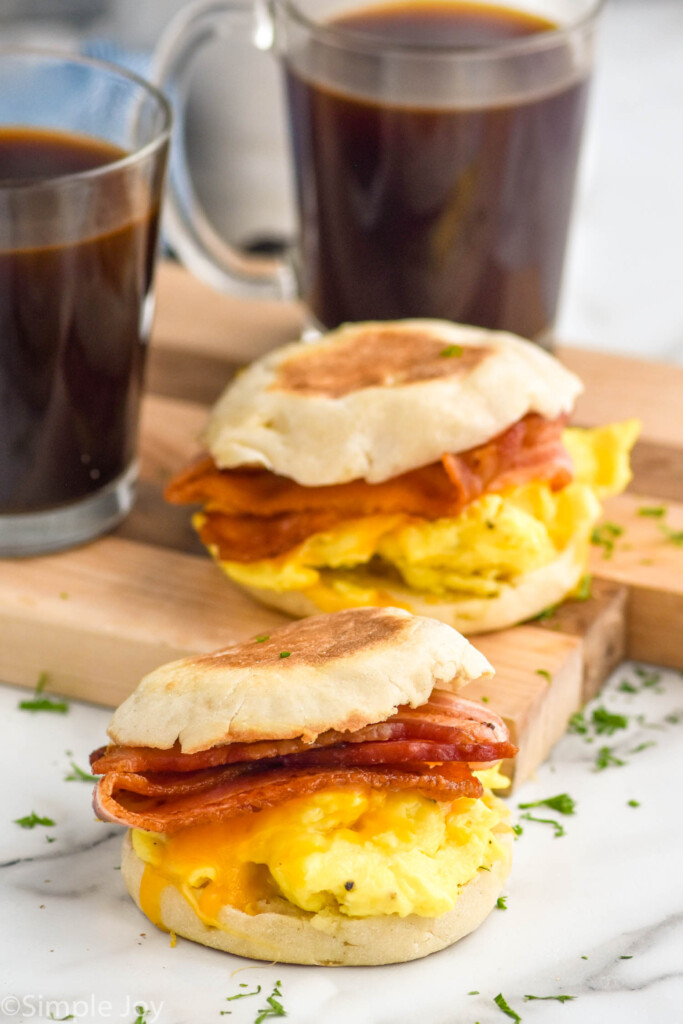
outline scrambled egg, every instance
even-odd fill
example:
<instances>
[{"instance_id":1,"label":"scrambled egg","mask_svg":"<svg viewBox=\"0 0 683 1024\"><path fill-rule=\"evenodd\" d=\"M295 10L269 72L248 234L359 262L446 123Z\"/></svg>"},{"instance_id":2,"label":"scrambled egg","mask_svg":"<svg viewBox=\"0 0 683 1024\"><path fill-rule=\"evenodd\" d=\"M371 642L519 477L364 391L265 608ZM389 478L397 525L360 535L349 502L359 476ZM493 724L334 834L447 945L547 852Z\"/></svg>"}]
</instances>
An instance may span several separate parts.
<instances>
[{"instance_id":1,"label":"scrambled egg","mask_svg":"<svg viewBox=\"0 0 683 1024\"><path fill-rule=\"evenodd\" d=\"M488 870L495 861L510 856L499 840L501 832L509 832L507 807L486 788L482 799L460 798L450 802L435 801L414 791L387 792L358 787L323 791L229 821L192 827L168 836L136 830L132 834L133 849L146 864L140 891L141 908L153 922L163 927L159 907L160 892L170 883L178 888L205 924L219 928L219 911L226 903L251 915L265 908L258 903L278 895L305 911L361 917L384 914L438 916L455 906L460 889L481 869ZM486 787L502 788L509 783L495 768L476 773Z\"/></svg>"},{"instance_id":2,"label":"scrambled egg","mask_svg":"<svg viewBox=\"0 0 683 1024\"><path fill-rule=\"evenodd\" d=\"M575 479L566 487L554 493L546 482L533 482L479 498L455 518L430 520L404 515L375 515L345 521L328 531L313 535L284 556L250 563L220 562L225 573L237 582L254 588L304 592L323 610L331 611L357 604L396 604L395 599L377 590L377 576L383 574L427 595L494 598L518 576L553 562L571 541L587 551L591 530L601 514L600 498L623 491L630 479L629 454L639 432L639 422L632 420L593 429L567 428L562 438L575 466Z\"/></svg>"}]
</instances>

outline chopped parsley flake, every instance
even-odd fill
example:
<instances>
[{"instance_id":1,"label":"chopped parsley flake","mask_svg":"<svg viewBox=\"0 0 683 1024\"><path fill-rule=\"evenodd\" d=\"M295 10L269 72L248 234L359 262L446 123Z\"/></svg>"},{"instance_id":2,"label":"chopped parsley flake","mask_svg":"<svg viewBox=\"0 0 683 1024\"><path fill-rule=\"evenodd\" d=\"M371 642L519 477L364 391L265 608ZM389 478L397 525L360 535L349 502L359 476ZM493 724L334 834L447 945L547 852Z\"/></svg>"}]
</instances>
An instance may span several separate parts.
<instances>
[{"instance_id":1,"label":"chopped parsley flake","mask_svg":"<svg viewBox=\"0 0 683 1024\"><path fill-rule=\"evenodd\" d=\"M265 635L260 635L255 638L255 642L258 643L262 643L270 639L270 635L268 634L263 634Z\"/></svg>"},{"instance_id":2,"label":"chopped parsley flake","mask_svg":"<svg viewBox=\"0 0 683 1024\"><path fill-rule=\"evenodd\" d=\"M592 576L589 574L585 574L581 579L572 597L575 601L586 601L592 597Z\"/></svg>"},{"instance_id":3,"label":"chopped parsley flake","mask_svg":"<svg viewBox=\"0 0 683 1024\"><path fill-rule=\"evenodd\" d=\"M595 762L595 770L598 771L603 770L611 766L623 766L627 763L615 756L612 752L611 748L607 746L602 746L598 752Z\"/></svg>"},{"instance_id":4,"label":"chopped parsley flake","mask_svg":"<svg viewBox=\"0 0 683 1024\"><path fill-rule=\"evenodd\" d=\"M499 909L503 910L507 910L507 896L502 896L497 899L496 906Z\"/></svg>"},{"instance_id":5,"label":"chopped parsley flake","mask_svg":"<svg viewBox=\"0 0 683 1024\"><path fill-rule=\"evenodd\" d=\"M617 730L626 728L628 725L628 720L625 716L609 712L603 705L593 710L592 717L592 723L597 734L602 734L611 735Z\"/></svg>"},{"instance_id":6,"label":"chopped parsley flake","mask_svg":"<svg viewBox=\"0 0 683 1024\"><path fill-rule=\"evenodd\" d=\"M564 827L558 822L552 819L543 819L535 817L528 813L522 815L523 819L540 823L549 824L553 826L554 830L554 836L555 838L563 836L566 834Z\"/></svg>"},{"instance_id":7,"label":"chopped parsley flake","mask_svg":"<svg viewBox=\"0 0 683 1024\"><path fill-rule=\"evenodd\" d=\"M628 960L633 958L633 956L631 955L622 955L618 958L621 960Z\"/></svg>"},{"instance_id":8,"label":"chopped parsley flake","mask_svg":"<svg viewBox=\"0 0 683 1024\"><path fill-rule=\"evenodd\" d=\"M536 669L536 674L541 676L547 680L550 684L552 681L552 677L550 672L546 669Z\"/></svg>"},{"instance_id":9,"label":"chopped parsley flake","mask_svg":"<svg viewBox=\"0 0 683 1024\"><path fill-rule=\"evenodd\" d=\"M573 815L575 812L576 803L566 792L553 797L531 802L518 804L519 809L528 809L545 806L562 814L567 815Z\"/></svg>"},{"instance_id":10,"label":"chopped parsley flake","mask_svg":"<svg viewBox=\"0 0 683 1024\"><path fill-rule=\"evenodd\" d=\"M641 743L629 752L629 753L633 754L641 752L651 747L656 746L656 744L653 740Z\"/></svg>"},{"instance_id":11,"label":"chopped parsley flake","mask_svg":"<svg viewBox=\"0 0 683 1024\"><path fill-rule=\"evenodd\" d=\"M48 698L41 696L48 682L49 677L47 672L43 671L39 675L36 685L33 698L28 700L23 700L19 702L18 706L21 710L32 711L44 711L63 714L67 713L69 709L69 704L65 701L53 701Z\"/></svg>"},{"instance_id":12,"label":"chopped parsley flake","mask_svg":"<svg viewBox=\"0 0 683 1024\"><path fill-rule=\"evenodd\" d=\"M442 349L440 353L439 353L441 357L451 358L452 357L459 357L463 355L463 347L459 345L455 344L451 344Z\"/></svg>"},{"instance_id":13,"label":"chopped parsley flake","mask_svg":"<svg viewBox=\"0 0 683 1024\"><path fill-rule=\"evenodd\" d=\"M136 1018L134 1024L147 1024L146 1018L149 1011L144 1006L140 1005L136 1005L135 1010L138 1016Z\"/></svg>"},{"instance_id":14,"label":"chopped parsley flake","mask_svg":"<svg viewBox=\"0 0 683 1024\"><path fill-rule=\"evenodd\" d=\"M509 1005L502 994L499 993L494 999L494 1002L502 1011L505 1014L518 1024L523 1020Z\"/></svg>"},{"instance_id":15,"label":"chopped parsley flake","mask_svg":"<svg viewBox=\"0 0 683 1024\"><path fill-rule=\"evenodd\" d=\"M253 1024L261 1024L265 1020L278 1017L285 1017L287 1015L280 1001L282 994L280 990L281 981L276 981L272 994L266 999L268 1006L263 1009L258 1011L258 1015Z\"/></svg>"},{"instance_id":16,"label":"chopped parsley flake","mask_svg":"<svg viewBox=\"0 0 683 1024\"><path fill-rule=\"evenodd\" d=\"M582 735L586 743L593 743L598 736L611 736L619 730L626 729L630 723L627 716L611 712L605 707L601 705L593 709L589 718L584 711L577 712L570 717L568 731ZM595 770L602 770L610 766L621 766L626 763L614 755L610 747L602 746L596 755ZM623 680L619 689L625 692L638 692L628 680ZM639 721L641 716L634 716L640 724L644 724Z\"/></svg>"},{"instance_id":17,"label":"chopped parsley flake","mask_svg":"<svg viewBox=\"0 0 683 1024\"><path fill-rule=\"evenodd\" d=\"M568 725L568 729L569 733L584 734L588 733L588 724L586 721L584 711L578 711L571 715Z\"/></svg>"},{"instance_id":18,"label":"chopped parsley flake","mask_svg":"<svg viewBox=\"0 0 683 1024\"><path fill-rule=\"evenodd\" d=\"M487 696L483 696L479 699L484 703L489 703L489 697Z\"/></svg>"},{"instance_id":19,"label":"chopped parsley flake","mask_svg":"<svg viewBox=\"0 0 683 1024\"><path fill-rule=\"evenodd\" d=\"M468 991L468 995L476 995L480 994L479 990L473 990L469 992Z\"/></svg>"},{"instance_id":20,"label":"chopped parsley flake","mask_svg":"<svg viewBox=\"0 0 683 1024\"><path fill-rule=\"evenodd\" d=\"M56 837L47 836L46 834L46 840L48 843L52 843L56 841L55 838Z\"/></svg>"},{"instance_id":21,"label":"chopped parsley flake","mask_svg":"<svg viewBox=\"0 0 683 1024\"><path fill-rule=\"evenodd\" d=\"M41 817L32 811L31 814L19 819L14 819L14 823L25 829L32 829L39 825L49 827L55 826L56 822L48 817Z\"/></svg>"},{"instance_id":22,"label":"chopped parsley flake","mask_svg":"<svg viewBox=\"0 0 683 1024\"><path fill-rule=\"evenodd\" d=\"M64 1021L76 1019L73 1014L69 1014L64 1016L60 1018L55 1017L51 1010L48 1018L53 1021Z\"/></svg>"},{"instance_id":23,"label":"chopped parsley flake","mask_svg":"<svg viewBox=\"0 0 683 1024\"><path fill-rule=\"evenodd\" d=\"M605 522L593 528L590 539L592 545L603 547L603 557L607 559L611 558L613 554L615 545L615 539L623 535L624 531L623 527L611 522Z\"/></svg>"},{"instance_id":24,"label":"chopped parsley flake","mask_svg":"<svg viewBox=\"0 0 683 1024\"><path fill-rule=\"evenodd\" d=\"M620 692L631 693L631 694L639 692L638 691L637 687L633 685L630 681L626 680L622 680L618 688Z\"/></svg>"},{"instance_id":25,"label":"chopped parsley flake","mask_svg":"<svg viewBox=\"0 0 683 1024\"><path fill-rule=\"evenodd\" d=\"M557 610L558 606L557 604L549 606L543 610L531 619L530 621L544 621L554 616Z\"/></svg>"},{"instance_id":26,"label":"chopped parsley flake","mask_svg":"<svg viewBox=\"0 0 683 1024\"><path fill-rule=\"evenodd\" d=\"M524 830L522 826L518 824L515 825L511 827L514 834L518 837L522 835Z\"/></svg>"},{"instance_id":27,"label":"chopped parsley flake","mask_svg":"<svg viewBox=\"0 0 683 1024\"><path fill-rule=\"evenodd\" d=\"M634 799L632 799L628 801L628 806L636 808L641 806L640 802Z\"/></svg>"},{"instance_id":28,"label":"chopped parsley flake","mask_svg":"<svg viewBox=\"0 0 683 1024\"><path fill-rule=\"evenodd\" d=\"M72 761L70 761L72 772L64 776L64 781L80 781L89 783L93 783L97 782L97 777L85 771L79 767Z\"/></svg>"},{"instance_id":29,"label":"chopped parsley flake","mask_svg":"<svg viewBox=\"0 0 683 1024\"><path fill-rule=\"evenodd\" d=\"M562 1003L576 999L576 996L568 995L545 996L543 997L532 995L525 995L524 998L525 1002L535 1000L553 1000Z\"/></svg>"},{"instance_id":30,"label":"chopped parsley flake","mask_svg":"<svg viewBox=\"0 0 683 1024\"><path fill-rule=\"evenodd\" d=\"M18 705L20 709L28 711L44 711L62 714L68 713L69 707L68 703L64 701L53 701L48 698L35 699L20 701Z\"/></svg>"},{"instance_id":31,"label":"chopped parsley flake","mask_svg":"<svg viewBox=\"0 0 683 1024\"><path fill-rule=\"evenodd\" d=\"M241 992L237 994L230 997L226 997L226 1001L233 1001L252 996L259 994L261 991L261 986L257 984L257 988L253 991L249 992ZM248 987L245 983L241 983L240 987Z\"/></svg>"},{"instance_id":32,"label":"chopped parsley flake","mask_svg":"<svg viewBox=\"0 0 683 1024\"><path fill-rule=\"evenodd\" d=\"M288 658L292 655L290 651L281 651L279 654L280 659L283 659Z\"/></svg>"},{"instance_id":33,"label":"chopped parsley flake","mask_svg":"<svg viewBox=\"0 0 683 1024\"><path fill-rule=\"evenodd\" d=\"M678 546L683 546L683 530L675 530L671 528L664 523L659 523L659 529L668 541Z\"/></svg>"},{"instance_id":34,"label":"chopped parsley flake","mask_svg":"<svg viewBox=\"0 0 683 1024\"><path fill-rule=\"evenodd\" d=\"M636 674L639 678L643 688L652 688L657 686L661 680L661 673L638 666L635 669Z\"/></svg>"},{"instance_id":35,"label":"chopped parsley flake","mask_svg":"<svg viewBox=\"0 0 683 1024\"><path fill-rule=\"evenodd\" d=\"M666 514L667 510L666 506L643 506L638 509L638 515L643 517L658 518L663 518Z\"/></svg>"}]
</instances>

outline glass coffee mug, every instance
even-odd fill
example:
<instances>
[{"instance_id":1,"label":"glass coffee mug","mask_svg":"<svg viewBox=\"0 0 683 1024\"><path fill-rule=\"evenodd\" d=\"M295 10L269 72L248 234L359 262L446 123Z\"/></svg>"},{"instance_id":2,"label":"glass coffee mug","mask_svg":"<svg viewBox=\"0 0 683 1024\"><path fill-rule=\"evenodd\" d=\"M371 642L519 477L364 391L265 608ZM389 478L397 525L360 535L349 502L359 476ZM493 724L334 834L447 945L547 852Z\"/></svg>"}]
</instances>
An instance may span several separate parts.
<instances>
[{"instance_id":1,"label":"glass coffee mug","mask_svg":"<svg viewBox=\"0 0 683 1024\"><path fill-rule=\"evenodd\" d=\"M299 240L286 261L252 260L232 249L212 230L192 191L180 138L172 170L168 228L170 241L189 268L217 288L243 295L302 298L316 327L330 328L347 321L432 316L510 331L548 344L556 313L594 43L599 0L497 0L495 4L449 0L413 0L362 7L357 0L214 0L191 5L169 27L158 52L157 79L176 92L181 110L192 68L208 40L247 28L256 47L273 50L282 61L286 83L299 219Z\"/></svg>"},{"instance_id":2,"label":"glass coffee mug","mask_svg":"<svg viewBox=\"0 0 683 1024\"><path fill-rule=\"evenodd\" d=\"M170 134L171 110L163 96L136 76L99 62L42 52L0 50L0 556L32 555L81 543L113 527L131 508L137 472L136 440L146 347L153 313L153 281L161 197Z\"/></svg>"}]
</instances>

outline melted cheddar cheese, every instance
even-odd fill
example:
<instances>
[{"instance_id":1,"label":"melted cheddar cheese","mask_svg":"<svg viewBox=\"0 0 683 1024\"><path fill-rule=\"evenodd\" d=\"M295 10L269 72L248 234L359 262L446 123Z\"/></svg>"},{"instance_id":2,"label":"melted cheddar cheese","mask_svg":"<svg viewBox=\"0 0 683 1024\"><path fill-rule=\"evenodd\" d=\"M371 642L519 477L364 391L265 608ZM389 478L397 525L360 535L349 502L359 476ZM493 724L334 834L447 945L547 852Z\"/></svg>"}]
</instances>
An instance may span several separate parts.
<instances>
[{"instance_id":1,"label":"melted cheddar cheese","mask_svg":"<svg viewBox=\"0 0 683 1024\"><path fill-rule=\"evenodd\" d=\"M501 830L507 831L508 808L486 788L482 799L460 798L450 802L439 802L412 791L388 792L358 787L328 790L221 823L192 827L167 836L134 829L132 836L134 851L146 863L140 890L141 909L161 928L160 894L169 883L178 889L206 925L220 927L220 908L227 904L248 914L258 914L268 899L280 897L304 911L361 917L384 914L438 916L455 906L460 889L478 873L509 854L499 841ZM495 769L477 773L484 783L500 788L508 783Z\"/></svg>"}]
</instances>

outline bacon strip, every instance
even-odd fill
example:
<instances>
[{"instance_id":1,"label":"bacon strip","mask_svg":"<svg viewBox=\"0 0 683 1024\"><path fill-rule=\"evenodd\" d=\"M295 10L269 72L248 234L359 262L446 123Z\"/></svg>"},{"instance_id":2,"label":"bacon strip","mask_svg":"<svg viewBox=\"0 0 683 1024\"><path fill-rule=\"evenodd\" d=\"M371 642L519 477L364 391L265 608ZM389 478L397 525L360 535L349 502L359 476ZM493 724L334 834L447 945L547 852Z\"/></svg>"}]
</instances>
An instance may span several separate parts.
<instances>
[{"instance_id":1,"label":"bacon strip","mask_svg":"<svg viewBox=\"0 0 683 1024\"><path fill-rule=\"evenodd\" d=\"M431 739L436 741L455 742L446 730L457 729L471 743L505 742L509 741L509 732L502 718L491 709L478 702L468 700L457 695L437 688L433 690L427 702L417 708L399 707L395 715L388 718L387 723L399 722L410 723L412 736Z\"/></svg>"},{"instance_id":2,"label":"bacon strip","mask_svg":"<svg viewBox=\"0 0 683 1024\"><path fill-rule=\"evenodd\" d=\"M457 455L445 454L441 462L422 467L375 485L362 480L324 487L305 487L292 480L262 469L220 470L208 456L178 475L166 488L166 499L173 503L204 503L206 520L199 532L204 544L216 546L221 559L245 563L279 556L308 538L345 520L377 514L400 514L425 518L454 517L482 494L494 492L532 480L547 480L553 489L561 489L571 481L574 467L560 437L567 417L550 421L536 414L529 414L490 441Z\"/></svg>"},{"instance_id":3,"label":"bacon strip","mask_svg":"<svg viewBox=\"0 0 683 1024\"><path fill-rule=\"evenodd\" d=\"M96 787L95 810L100 818L154 831L169 832L204 822L224 820L330 787L362 784L377 788L413 789L444 801L460 796L481 796L482 787L471 771L515 754L518 749L510 742L507 728L500 717L482 705L437 688L425 704L417 708L402 706L388 720L351 732L328 731L309 744L298 738L242 743L227 743L192 754L183 754L177 744L169 750L117 746L95 751L91 756L93 771L105 774Z\"/></svg>"},{"instance_id":4,"label":"bacon strip","mask_svg":"<svg viewBox=\"0 0 683 1024\"><path fill-rule=\"evenodd\" d=\"M385 722L369 725L351 733L330 730L318 736L314 743L306 743L300 738L261 741L252 743L227 743L192 754L183 754L178 744L169 750L137 747L114 746L94 751L90 759L92 770L97 774L112 772L189 772L222 765L271 759L281 759L323 748L403 740L418 740L451 745L456 752L450 758L428 757L413 760L450 760L484 762L513 756L514 750L509 743L508 729L496 713L480 704L462 698L448 692L435 689L426 703L417 708L401 707Z\"/></svg>"},{"instance_id":5,"label":"bacon strip","mask_svg":"<svg viewBox=\"0 0 683 1024\"><path fill-rule=\"evenodd\" d=\"M380 743L351 744L345 747L333 747L313 750L284 757L282 761L287 766L374 765L384 763L396 764L457 762L462 763L474 762L478 764L495 762L514 755L517 749L511 743L494 743L487 745L438 743L418 740L392 740Z\"/></svg>"},{"instance_id":6,"label":"bacon strip","mask_svg":"<svg viewBox=\"0 0 683 1024\"><path fill-rule=\"evenodd\" d=\"M438 800L451 800L461 796L479 798L484 790L465 764L446 764L436 767L424 765L407 770L390 765L378 765L371 768L350 767L328 768L280 768L262 771L245 770L244 766L226 766L219 770L178 778L150 777L134 773L109 773L101 779L95 791L94 809L100 819L156 832L171 833L195 825L227 820L324 789L363 785L376 789L412 789Z\"/></svg>"},{"instance_id":7,"label":"bacon strip","mask_svg":"<svg viewBox=\"0 0 683 1024\"><path fill-rule=\"evenodd\" d=\"M546 480L554 491L564 487L573 479L573 463L562 442L562 431L568 417L550 421L536 414L529 414L492 440L465 453L444 455L442 461L449 477L468 503L486 492L498 491L533 480Z\"/></svg>"},{"instance_id":8,"label":"bacon strip","mask_svg":"<svg viewBox=\"0 0 683 1024\"><path fill-rule=\"evenodd\" d=\"M172 751L149 751L145 748L114 748L108 752L103 748L91 755L93 771L97 774L142 772L186 774L224 765L270 762L286 765L362 765L382 763L427 762L453 761L478 764L494 762L515 756L517 747L506 741L470 742L462 732L441 727L438 741L418 738L426 733L418 722L414 730L409 723L397 723L389 729L382 726L368 727L348 736L343 744L307 744L302 741L282 741L270 744L244 744L224 745L195 755L182 755L176 746ZM258 746L277 748L272 755L259 756ZM247 757L240 757L238 748L246 748Z\"/></svg>"},{"instance_id":9,"label":"bacon strip","mask_svg":"<svg viewBox=\"0 0 683 1024\"><path fill-rule=\"evenodd\" d=\"M93 752L90 757L91 768L96 775L112 771L127 772L187 772L227 764L279 758L311 749L311 744L299 738L284 740L269 740L250 743L234 743L224 744L192 754L183 754L178 743L169 749L117 746L103 747ZM317 737L315 747L344 743L385 740L404 736L401 727L382 723L363 728L353 733L347 733L331 730Z\"/></svg>"},{"instance_id":10,"label":"bacon strip","mask_svg":"<svg viewBox=\"0 0 683 1024\"><path fill-rule=\"evenodd\" d=\"M460 510L459 498L441 463L435 463L403 474L381 483L371 484L363 480L328 486L303 486L290 479L262 469L219 469L211 457L205 457L172 479L166 488L165 496L168 501L179 504L201 503L227 514L271 519L287 514L342 512L345 519L366 515L400 513L426 516L432 518Z\"/></svg>"},{"instance_id":11,"label":"bacon strip","mask_svg":"<svg viewBox=\"0 0 683 1024\"><path fill-rule=\"evenodd\" d=\"M261 518L249 515L229 515L221 512L204 510L204 520L198 529L200 539L206 547L217 550L218 557L223 560L245 563L274 558L294 549L313 535L330 529L347 517L335 511L291 512L269 518Z\"/></svg>"}]
</instances>

